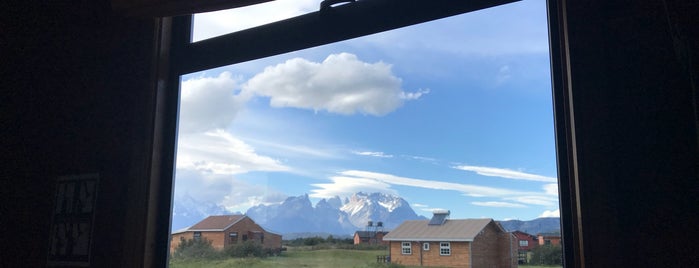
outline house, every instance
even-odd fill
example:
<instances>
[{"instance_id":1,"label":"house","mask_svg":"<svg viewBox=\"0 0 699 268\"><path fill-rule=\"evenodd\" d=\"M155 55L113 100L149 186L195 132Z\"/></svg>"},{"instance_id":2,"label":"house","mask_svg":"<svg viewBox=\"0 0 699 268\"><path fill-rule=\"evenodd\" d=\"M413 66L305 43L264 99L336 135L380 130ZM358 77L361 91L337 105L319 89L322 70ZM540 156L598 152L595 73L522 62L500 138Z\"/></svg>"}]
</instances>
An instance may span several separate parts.
<instances>
[{"instance_id":1,"label":"house","mask_svg":"<svg viewBox=\"0 0 699 268\"><path fill-rule=\"evenodd\" d=\"M378 244L387 246L388 242L383 240L384 236L390 232L384 231L356 231L353 238L354 241L354 245L365 244L375 245Z\"/></svg>"},{"instance_id":2,"label":"house","mask_svg":"<svg viewBox=\"0 0 699 268\"><path fill-rule=\"evenodd\" d=\"M263 245L264 248L276 251L281 250L282 236L265 230L246 215L219 215L215 216L210 216L190 227L175 232L171 235L170 252L174 252L182 239L207 239L211 241L214 248L220 250L226 247L250 240L255 241Z\"/></svg>"},{"instance_id":3,"label":"house","mask_svg":"<svg viewBox=\"0 0 699 268\"><path fill-rule=\"evenodd\" d=\"M541 233L537 234L537 237L539 245L562 245L561 242L561 236L559 232L549 232L547 233Z\"/></svg>"},{"instance_id":4,"label":"house","mask_svg":"<svg viewBox=\"0 0 699 268\"><path fill-rule=\"evenodd\" d=\"M528 263L530 258L530 253L531 249L535 248L539 243L538 237L518 230L511 233L517 238L518 248L518 263L521 264Z\"/></svg>"},{"instance_id":5,"label":"house","mask_svg":"<svg viewBox=\"0 0 699 268\"><path fill-rule=\"evenodd\" d=\"M390 259L392 263L411 266L470 267L517 267L517 241L513 234L506 232L494 219L448 219L449 211L435 211L432 220L418 220L406 221L385 236L384 240L389 242Z\"/></svg>"}]
</instances>

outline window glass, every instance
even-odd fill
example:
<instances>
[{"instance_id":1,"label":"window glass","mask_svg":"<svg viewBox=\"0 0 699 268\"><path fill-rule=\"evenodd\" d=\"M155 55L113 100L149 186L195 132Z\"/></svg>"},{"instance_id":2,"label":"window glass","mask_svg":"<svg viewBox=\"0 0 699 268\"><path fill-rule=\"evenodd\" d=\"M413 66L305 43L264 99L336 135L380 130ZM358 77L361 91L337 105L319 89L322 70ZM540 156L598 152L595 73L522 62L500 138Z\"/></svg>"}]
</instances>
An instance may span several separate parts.
<instances>
[{"instance_id":1,"label":"window glass","mask_svg":"<svg viewBox=\"0 0 699 268\"><path fill-rule=\"evenodd\" d=\"M336 248L376 246L374 255L390 255L388 242L376 235L391 231L409 220L429 220L434 210L451 210L450 219L470 219L491 218L503 222L515 219L531 220L541 217L558 217L558 204L545 1L527 0L409 27L182 76L177 158L172 229L177 230L191 226L212 215L244 215L268 232L258 237L249 230L240 231L242 241L252 240L261 243L276 243L271 233L281 235L279 247L289 249L282 254L294 254L293 250L328 245ZM195 40L203 38L202 31L219 29L201 16L195 18ZM412 254L411 242L394 242L392 255ZM441 242L439 255L451 255L450 242ZM306 1L298 1L297 11L304 9ZM226 18L224 24L237 24L236 20ZM429 250L429 243L423 243L423 250Z\"/></svg>"},{"instance_id":2,"label":"window glass","mask_svg":"<svg viewBox=\"0 0 699 268\"><path fill-rule=\"evenodd\" d=\"M402 254L410 254L412 253L411 242L402 242Z\"/></svg>"},{"instance_id":3,"label":"window glass","mask_svg":"<svg viewBox=\"0 0 699 268\"><path fill-rule=\"evenodd\" d=\"M423 243L423 250L427 250L426 251L430 249L429 243Z\"/></svg>"},{"instance_id":4,"label":"window glass","mask_svg":"<svg viewBox=\"0 0 699 268\"><path fill-rule=\"evenodd\" d=\"M450 242L441 242L440 245L440 255L451 255L451 251Z\"/></svg>"},{"instance_id":5,"label":"window glass","mask_svg":"<svg viewBox=\"0 0 699 268\"><path fill-rule=\"evenodd\" d=\"M520 246L528 246L528 241L526 240L520 240L519 243Z\"/></svg>"}]
</instances>

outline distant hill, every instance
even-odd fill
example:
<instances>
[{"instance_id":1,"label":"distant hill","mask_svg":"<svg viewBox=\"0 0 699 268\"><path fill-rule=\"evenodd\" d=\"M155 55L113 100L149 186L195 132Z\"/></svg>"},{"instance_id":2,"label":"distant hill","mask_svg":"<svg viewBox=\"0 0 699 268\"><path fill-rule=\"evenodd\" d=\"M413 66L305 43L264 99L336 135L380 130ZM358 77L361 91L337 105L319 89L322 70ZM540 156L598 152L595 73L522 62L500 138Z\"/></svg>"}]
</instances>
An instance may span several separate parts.
<instances>
[{"instance_id":1,"label":"distant hill","mask_svg":"<svg viewBox=\"0 0 699 268\"><path fill-rule=\"evenodd\" d=\"M538 233L551 232L560 232L560 218L554 217L548 217L544 218L538 218L533 220L527 221L514 220L502 221L498 221L507 231L513 231L517 230L534 235Z\"/></svg>"}]
</instances>

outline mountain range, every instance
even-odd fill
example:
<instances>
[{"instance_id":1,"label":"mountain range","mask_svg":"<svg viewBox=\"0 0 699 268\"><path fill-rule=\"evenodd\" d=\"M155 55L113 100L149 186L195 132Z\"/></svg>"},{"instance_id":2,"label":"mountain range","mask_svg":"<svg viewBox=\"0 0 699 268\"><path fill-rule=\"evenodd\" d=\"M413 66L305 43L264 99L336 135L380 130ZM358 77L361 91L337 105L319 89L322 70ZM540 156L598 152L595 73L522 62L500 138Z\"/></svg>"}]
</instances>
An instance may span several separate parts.
<instances>
[{"instance_id":1,"label":"mountain range","mask_svg":"<svg viewBox=\"0 0 699 268\"><path fill-rule=\"evenodd\" d=\"M279 204L259 205L250 208L244 213L267 230L287 236L313 236L313 234L332 234L336 236L351 236L355 231L367 229L368 221L372 221L375 229L376 223L381 222L384 230L389 231L400 225L403 221L410 220L428 219L423 216L418 215L411 207L409 203L399 196L381 193L368 193L358 192L347 198L343 199L337 196L332 198L322 199L313 205L307 194L288 198ZM176 198L173 209L172 230L177 230L194 224L210 215L233 214L242 214L238 212L229 212L224 208L213 203L199 202L187 196L182 198ZM560 230L560 218L539 218L529 221L509 220L500 222L504 229L511 231L518 230L532 234L544 232L552 232Z\"/></svg>"}]
</instances>

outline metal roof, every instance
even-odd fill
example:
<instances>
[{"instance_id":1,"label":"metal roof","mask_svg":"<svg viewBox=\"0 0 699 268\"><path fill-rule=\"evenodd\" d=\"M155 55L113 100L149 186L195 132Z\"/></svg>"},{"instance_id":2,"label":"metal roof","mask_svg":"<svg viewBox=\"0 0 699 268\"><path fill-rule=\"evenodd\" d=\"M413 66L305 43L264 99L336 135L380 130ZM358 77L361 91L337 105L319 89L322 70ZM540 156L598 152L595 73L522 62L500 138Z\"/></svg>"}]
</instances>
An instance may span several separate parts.
<instances>
[{"instance_id":1,"label":"metal roof","mask_svg":"<svg viewBox=\"0 0 699 268\"><path fill-rule=\"evenodd\" d=\"M210 216L190 227L187 231L222 231L228 228L242 219L247 216L243 215L218 215L216 216Z\"/></svg>"},{"instance_id":2,"label":"metal roof","mask_svg":"<svg viewBox=\"0 0 699 268\"><path fill-rule=\"evenodd\" d=\"M428 220L420 220L406 221L383 237L385 241L472 241L489 223L494 222L491 218L485 219L447 219L442 225L430 225Z\"/></svg>"}]
</instances>

